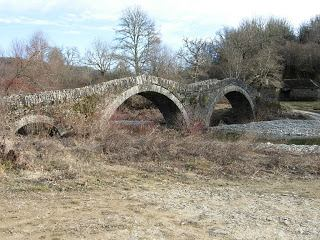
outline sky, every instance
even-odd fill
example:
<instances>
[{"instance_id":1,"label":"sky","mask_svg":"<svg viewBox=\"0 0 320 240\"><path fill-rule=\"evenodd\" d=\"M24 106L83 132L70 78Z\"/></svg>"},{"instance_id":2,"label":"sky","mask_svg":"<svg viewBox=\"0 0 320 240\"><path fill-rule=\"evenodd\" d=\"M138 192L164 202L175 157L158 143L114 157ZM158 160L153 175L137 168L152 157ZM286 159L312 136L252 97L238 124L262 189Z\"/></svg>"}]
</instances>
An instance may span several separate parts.
<instances>
[{"instance_id":1,"label":"sky","mask_svg":"<svg viewBox=\"0 0 320 240\"><path fill-rule=\"evenodd\" d=\"M0 50L7 51L12 41L16 39L28 39L36 31L43 31L51 44L59 47L76 46L83 52L88 48L94 39L102 39L111 43L115 37L114 33L124 8L135 6L141 6L155 22L164 44L174 49L181 47L183 37L196 38L214 38L216 32L225 26L236 27L244 19L256 17L275 17L286 18L296 29L301 24L320 13L320 0L306 0L302 1L294 0L270 0L264 1L252 0L173 0L51 0L0 0Z\"/></svg>"}]
</instances>

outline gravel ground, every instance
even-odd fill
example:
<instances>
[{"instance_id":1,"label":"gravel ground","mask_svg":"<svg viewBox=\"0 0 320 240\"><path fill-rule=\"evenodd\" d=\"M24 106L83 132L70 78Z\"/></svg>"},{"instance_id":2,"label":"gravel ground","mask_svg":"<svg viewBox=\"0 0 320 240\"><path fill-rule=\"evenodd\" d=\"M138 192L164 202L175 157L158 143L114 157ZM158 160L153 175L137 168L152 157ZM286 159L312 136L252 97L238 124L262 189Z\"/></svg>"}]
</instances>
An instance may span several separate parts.
<instances>
[{"instance_id":1,"label":"gravel ground","mask_svg":"<svg viewBox=\"0 0 320 240\"><path fill-rule=\"evenodd\" d=\"M320 154L320 146L318 145L297 145L291 144L293 145L283 144L274 144L269 142L267 143L263 143L255 144L254 147L255 149L272 151L277 152L287 152L289 153L301 155L306 154Z\"/></svg>"},{"instance_id":2,"label":"gravel ground","mask_svg":"<svg viewBox=\"0 0 320 240\"><path fill-rule=\"evenodd\" d=\"M247 133L252 134L263 137L275 139L305 138L309 138L320 137L320 120L295 120L287 119L285 120L280 120L257 122L253 122L246 124L242 124L222 125L210 128L213 132L218 131L223 131L239 133Z\"/></svg>"}]
</instances>

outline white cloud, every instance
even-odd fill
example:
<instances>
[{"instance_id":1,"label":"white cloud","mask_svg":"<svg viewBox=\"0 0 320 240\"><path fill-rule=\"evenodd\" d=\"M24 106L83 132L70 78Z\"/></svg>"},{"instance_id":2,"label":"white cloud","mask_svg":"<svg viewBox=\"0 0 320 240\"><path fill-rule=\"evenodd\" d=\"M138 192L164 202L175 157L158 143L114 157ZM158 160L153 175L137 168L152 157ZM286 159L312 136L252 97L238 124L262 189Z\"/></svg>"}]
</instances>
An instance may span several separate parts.
<instances>
[{"instance_id":1,"label":"white cloud","mask_svg":"<svg viewBox=\"0 0 320 240\"><path fill-rule=\"evenodd\" d=\"M66 31L63 31L63 33L73 35L77 35L81 34L81 31L75 30L70 30Z\"/></svg>"},{"instance_id":2,"label":"white cloud","mask_svg":"<svg viewBox=\"0 0 320 240\"><path fill-rule=\"evenodd\" d=\"M260 16L265 17L272 16L285 18L296 27L317 14L320 14L320 0L305 0L302 2L286 0L270 0L266 1L252 0L152 0L71 0L67 1L63 0L30 0L26 1L22 0L0 0L0 24L25 24L59 26L69 25L78 31L81 29L101 31L112 31L116 25L123 9L131 6L138 5L145 9L156 22L160 29L164 40L169 44L178 45L183 36L194 37L209 37L214 35L216 31L224 26L237 26L242 19L256 17ZM48 18L54 16L54 20Z\"/></svg>"},{"instance_id":3,"label":"white cloud","mask_svg":"<svg viewBox=\"0 0 320 240\"><path fill-rule=\"evenodd\" d=\"M221 1L199 0L126 0L108 1L100 0L70 0L66 2L65 0L30 0L26 1L18 0L0 0L0 14L5 12L22 13L38 12L42 13L53 12L63 15L70 20L88 20L92 19L109 20L117 20L124 8L135 5L138 5L145 9L156 20L163 20L184 22L188 23L191 22L203 24L213 24L217 23L225 25L236 25L242 19L248 17L261 16L277 16L287 18L295 27L312 16L320 13L320 1L316 0L306 0L302 3L288 0L270 0L266 1L250 0L225 0Z\"/></svg>"},{"instance_id":4,"label":"white cloud","mask_svg":"<svg viewBox=\"0 0 320 240\"><path fill-rule=\"evenodd\" d=\"M5 24L20 24L22 22L21 19L17 18L0 18L0 23Z\"/></svg>"},{"instance_id":5,"label":"white cloud","mask_svg":"<svg viewBox=\"0 0 320 240\"><path fill-rule=\"evenodd\" d=\"M28 25L26 24L35 25L48 25L59 26L61 25L57 22L52 21L44 19L40 19L32 18L22 16L20 17L12 17L14 18L2 17L0 19L0 23L7 24L21 24Z\"/></svg>"}]
</instances>

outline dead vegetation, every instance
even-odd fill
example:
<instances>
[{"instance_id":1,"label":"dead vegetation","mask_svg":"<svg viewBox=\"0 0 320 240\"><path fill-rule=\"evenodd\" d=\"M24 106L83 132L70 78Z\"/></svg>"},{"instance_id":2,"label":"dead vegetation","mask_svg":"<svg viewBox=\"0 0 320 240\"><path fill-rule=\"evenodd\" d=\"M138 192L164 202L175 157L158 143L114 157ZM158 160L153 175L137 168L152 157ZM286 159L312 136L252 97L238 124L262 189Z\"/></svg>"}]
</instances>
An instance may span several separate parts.
<instances>
[{"instance_id":1,"label":"dead vegetation","mask_svg":"<svg viewBox=\"0 0 320 240\"><path fill-rule=\"evenodd\" d=\"M32 176L32 182L42 186L72 188L80 186L97 185L96 179L103 183L106 169L111 166L120 166L132 168L151 174L168 174L174 176L178 176L190 173L215 179L221 178L232 179L249 179L257 177L281 177L286 176L295 178L318 177L320 173L320 163L318 155L303 156L303 162L301 156L279 152L269 152L265 150L257 150L254 146L257 140L254 136L238 136L233 139L219 136L204 132L202 124L196 124L188 130L178 131L164 128L161 124L161 113L150 104L146 106L145 100L141 98L126 103L114 117L114 120L124 119L129 120L149 120L154 124L144 124L135 126L111 124L103 127L93 123L101 116L92 113L91 109L96 107L96 98L88 98L74 106L75 114L63 117L65 121L60 123L70 132L62 137L57 134L52 134L51 128L36 128L37 131L26 131L36 135L9 135L4 123L1 125L0 160L0 171L2 176L14 176L13 179L25 179L25 174ZM0 121L5 122L4 115L2 115Z\"/></svg>"},{"instance_id":2,"label":"dead vegetation","mask_svg":"<svg viewBox=\"0 0 320 240\"><path fill-rule=\"evenodd\" d=\"M315 155L305 156L300 156L283 152L271 152L254 149L257 139L253 136L222 137L218 134L205 133L202 124L196 124L188 130L179 131L167 129L161 125L161 113L143 98L138 98L127 102L114 117L114 121L120 119L149 120L154 124L145 124L134 126L113 124L102 126L93 123L97 123L100 116L91 111L96 108L97 98L88 98L74 106L75 114L64 116L65 121L58 124L65 126L68 133L61 137L53 132L49 127L27 132L37 134L34 136L8 135L5 124L1 124L0 161L2 172L25 170L40 172L47 177L52 175L54 179L70 179L79 177L88 178L101 174L102 169L110 165L122 165L153 173L166 173L173 174L189 172L214 178L249 178L259 176L269 176L318 177L320 173L320 157ZM0 122L5 122L4 113L0 118ZM2 112L7 110L2 106ZM40 130L44 129L44 135Z\"/></svg>"},{"instance_id":3,"label":"dead vegetation","mask_svg":"<svg viewBox=\"0 0 320 240\"><path fill-rule=\"evenodd\" d=\"M280 234L285 239L292 239L299 235L299 240L317 236L319 196L320 159L318 155L297 155L265 150L259 150L254 147L256 140L254 136L242 136L232 141L207 134L202 133L201 128L196 126L190 131L177 131L154 126L124 128L111 125L102 129L96 126L87 124L88 119L79 117L78 119L69 119L69 124L74 123L73 135L63 137L43 135L9 136L4 137L0 145L0 235L0 239L58 239L62 238L71 239L129 239L136 236L146 239L205 239L215 237L219 239L231 239L241 236L245 239L254 239L258 236L268 236L272 233ZM295 231L297 224L303 233ZM250 232L244 230L250 228Z\"/></svg>"},{"instance_id":4,"label":"dead vegetation","mask_svg":"<svg viewBox=\"0 0 320 240\"><path fill-rule=\"evenodd\" d=\"M317 178L320 173L320 157L315 155L305 156L296 155L278 152L269 152L265 150L256 150L254 146L255 138L251 136L244 136L234 141L223 141L206 134L199 134L152 128L123 129L110 126L102 131L93 132L84 138L82 133L66 138L35 136L15 137L13 147L6 154L2 149L1 154L2 173L11 175L13 169L15 173L27 171L41 174L37 177L51 186L62 184L67 181L70 186L77 185L79 179L85 182L100 175L103 180L105 168L113 165L134 168L140 171L153 174L168 174L174 176L187 173L191 173L212 178L241 179L249 179L253 177L270 177ZM4 143L1 149L6 148Z\"/></svg>"},{"instance_id":5,"label":"dead vegetation","mask_svg":"<svg viewBox=\"0 0 320 240\"><path fill-rule=\"evenodd\" d=\"M215 178L224 176L228 178L249 177L256 175L263 175L267 174L276 175L300 175L298 176L312 175L316 176L320 174L320 168L319 157L315 156L305 157L304 161L301 161L301 156L295 156L282 153L271 154L267 152L254 151L251 145L253 144L254 138L248 138L244 137L234 142L223 142L206 135L199 135L184 133L179 133L168 130L163 132L155 131L144 135L136 136L131 135L123 131L121 133L112 131L106 134L102 139L103 152L107 160L113 163L122 164L132 166L137 166L148 171L191 171L203 175L208 175Z\"/></svg>"}]
</instances>

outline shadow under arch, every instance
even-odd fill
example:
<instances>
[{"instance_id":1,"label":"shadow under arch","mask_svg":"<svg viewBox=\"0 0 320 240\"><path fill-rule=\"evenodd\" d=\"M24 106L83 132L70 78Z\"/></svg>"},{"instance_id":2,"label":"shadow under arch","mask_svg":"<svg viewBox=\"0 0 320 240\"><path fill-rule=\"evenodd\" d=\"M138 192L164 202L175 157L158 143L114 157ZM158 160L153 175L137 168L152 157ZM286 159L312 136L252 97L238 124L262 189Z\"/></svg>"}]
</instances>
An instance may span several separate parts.
<instances>
[{"instance_id":1,"label":"shadow under arch","mask_svg":"<svg viewBox=\"0 0 320 240\"><path fill-rule=\"evenodd\" d=\"M187 113L184 107L178 98L168 90L158 85L139 85L131 88L122 93L118 96L110 103L106 104L105 111L101 119L101 124L108 122L112 116L116 111L126 100L135 95L140 95L148 99L159 109L163 116L165 120L168 127L180 128L184 125L185 126L189 126L189 118Z\"/></svg>"},{"instance_id":2,"label":"shadow under arch","mask_svg":"<svg viewBox=\"0 0 320 240\"><path fill-rule=\"evenodd\" d=\"M14 127L14 132L15 134L26 135L29 133L25 132L25 127L32 125L42 125L51 126L48 128L49 127L45 127L51 132L50 135L58 134L59 136L61 133L61 132L57 126L56 127L55 121L53 118L43 115L28 115L21 118L21 119L15 122Z\"/></svg>"},{"instance_id":3,"label":"shadow under arch","mask_svg":"<svg viewBox=\"0 0 320 240\"><path fill-rule=\"evenodd\" d=\"M251 97L247 91L242 88L238 86L232 85L225 86L222 91L221 91L210 100L208 107L208 113L205 122L208 127L213 126L214 118L215 117L214 113L216 104L225 97L228 100L232 107L233 114L236 118L234 123L239 123L251 121L255 118L255 110L253 101Z\"/></svg>"}]
</instances>

